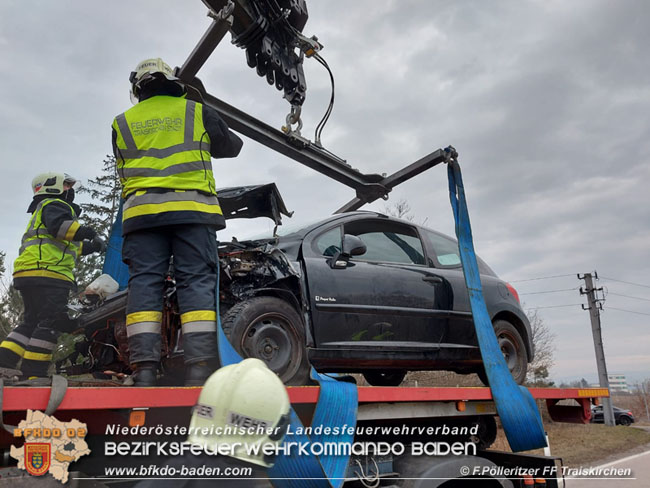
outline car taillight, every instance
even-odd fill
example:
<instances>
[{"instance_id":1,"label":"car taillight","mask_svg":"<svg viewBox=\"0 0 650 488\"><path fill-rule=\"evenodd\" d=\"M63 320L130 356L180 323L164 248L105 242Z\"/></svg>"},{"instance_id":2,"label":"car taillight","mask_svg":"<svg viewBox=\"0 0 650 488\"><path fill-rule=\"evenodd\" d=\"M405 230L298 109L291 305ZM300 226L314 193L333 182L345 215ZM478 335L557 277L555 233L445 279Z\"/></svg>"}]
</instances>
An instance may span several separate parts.
<instances>
[{"instance_id":1,"label":"car taillight","mask_svg":"<svg viewBox=\"0 0 650 488\"><path fill-rule=\"evenodd\" d=\"M506 283L506 286L510 293L516 298L517 302L521 303L520 302L520 301L518 293L512 285L508 283Z\"/></svg>"},{"instance_id":2,"label":"car taillight","mask_svg":"<svg viewBox=\"0 0 650 488\"><path fill-rule=\"evenodd\" d=\"M629 411L626 413L630 416L633 416L633 413L630 411Z\"/></svg>"}]
</instances>

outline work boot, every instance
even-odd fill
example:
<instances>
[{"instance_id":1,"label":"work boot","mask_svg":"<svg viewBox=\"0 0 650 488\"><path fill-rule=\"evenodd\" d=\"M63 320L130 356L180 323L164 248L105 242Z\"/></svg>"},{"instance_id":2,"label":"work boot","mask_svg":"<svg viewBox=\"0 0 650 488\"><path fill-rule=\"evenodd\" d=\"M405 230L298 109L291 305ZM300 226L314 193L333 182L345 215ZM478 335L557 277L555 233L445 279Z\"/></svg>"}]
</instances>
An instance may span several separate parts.
<instances>
[{"instance_id":1,"label":"work boot","mask_svg":"<svg viewBox=\"0 0 650 488\"><path fill-rule=\"evenodd\" d=\"M156 386L157 382L157 374L158 364L155 362L143 362L134 364L135 370L132 376L134 382L134 386L139 387L147 387Z\"/></svg>"},{"instance_id":2,"label":"work boot","mask_svg":"<svg viewBox=\"0 0 650 488\"><path fill-rule=\"evenodd\" d=\"M185 377L185 386L203 386L208 377L218 368L217 360L205 360L190 364L186 364Z\"/></svg>"},{"instance_id":3,"label":"work boot","mask_svg":"<svg viewBox=\"0 0 650 488\"><path fill-rule=\"evenodd\" d=\"M18 370L11 368L0 367L0 379L7 380L13 380L15 381L21 379L22 373L20 370Z\"/></svg>"}]
</instances>

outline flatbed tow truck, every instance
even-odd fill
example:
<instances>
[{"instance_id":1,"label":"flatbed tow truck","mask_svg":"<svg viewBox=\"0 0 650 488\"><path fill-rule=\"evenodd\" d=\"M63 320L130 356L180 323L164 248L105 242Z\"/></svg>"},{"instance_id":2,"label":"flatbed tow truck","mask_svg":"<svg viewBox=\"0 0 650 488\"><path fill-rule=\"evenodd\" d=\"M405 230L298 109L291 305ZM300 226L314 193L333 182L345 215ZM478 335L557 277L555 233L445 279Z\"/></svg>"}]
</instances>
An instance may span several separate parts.
<instances>
[{"instance_id":1,"label":"flatbed tow truck","mask_svg":"<svg viewBox=\"0 0 650 488\"><path fill-rule=\"evenodd\" d=\"M443 484L481 475L485 482L468 486L535 487L564 487L561 459L547 455L542 456L489 450L497 435L497 415L489 387L358 387L357 442L384 443L383 451L351 456L345 482L383 483L386 487L410 478L413 487L464 486ZM94 455L83 457L72 466L71 478L101 477L113 461L103 455L106 443L135 438L143 442L162 439L156 432L158 427L188 426L192 407L196 404L201 388L169 387L139 388L134 387L80 386L68 388L56 411L56 418L61 421L79 420L89 426L86 441ZM610 394L606 388L576 389L530 388L532 395L538 402L544 402L553 422L589 423L591 406ZM16 426L25 416L27 410L47 410L51 388L32 386L9 386L4 388L2 407L4 423ZM319 386L287 387L291 402L304 424L308 425L319 395ZM443 455L435 452L435 441L469 442L477 447L466 455ZM19 440L3 430L0 434L0 450L5 467L8 463L8 452L11 445L19 445ZM118 465L122 467L148 465L143 457L120 457ZM0 470L0 480L26 475L15 468L6 467ZM468 434L447 434L445 428L478 426ZM131 436L122 434L124 428L143 427L145 435ZM138 476L127 476L120 481L128 484L138 480ZM529 472L544 474L533 479L522 476ZM174 440L174 436L164 436L165 441Z\"/></svg>"},{"instance_id":2,"label":"flatbed tow truck","mask_svg":"<svg viewBox=\"0 0 650 488\"><path fill-rule=\"evenodd\" d=\"M213 22L183 65L175 73L188 87L188 95L216 109L232 129L330 178L354 189L357 196L336 212L355 210L388 194L394 187L432 167L448 161L448 152L439 149L391 175L363 174L321 146L318 135L314 143L300 135L300 111L306 88L302 66L303 57L317 56L321 47L316 38L307 38L301 34L307 16L305 1L203 0ZM490 450L499 430L497 408L490 388L444 387L358 387L358 404L354 440L384 446L385 452L378 450L351 455L344 476L346 483L368 486L460 487L467 486L525 487L563 487L562 461L546 450L544 456ZM15 468L9 454L12 445L19 446L23 440L12 435L10 425L17 425L30 410L47 411L61 421L76 419L87 424L87 442L94 455L83 457L72 466L71 478L77 484L101 482L134 485L142 476L142 472L116 478L107 477L105 467L118 461L105 455L106 444L129 439L133 428L139 441L184 441L186 436L179 434L161 436L160 428L187 426L201 389L180 387L139 388L124 386L110 380L70 381L75 385L63 389L46 386L6 386L0 389L1 421L7 429L0 431L0 482L9 479L12 486L21 486L20 479L29 483L29 476ZM196 74L228 31L233 34L233 43L246 50L248 65L280 90L291 104L291 111L281 132L207 93ZM590 406L609 396L608 390L601 388L577 389L531 388L532 397L538 404L545 403L551 419L559 422L588 423L591 415ZM309 426L320 395L320 386L287 387L294 410L304 425ZM435 451L436 441L462 441L472 449L457 456ZM120 467L145 466L147 457L127 456L118 458ZM469 484L471 478L483 481ZM329 486L340 486L341 479Z\"/></svg>"}]
</instances>

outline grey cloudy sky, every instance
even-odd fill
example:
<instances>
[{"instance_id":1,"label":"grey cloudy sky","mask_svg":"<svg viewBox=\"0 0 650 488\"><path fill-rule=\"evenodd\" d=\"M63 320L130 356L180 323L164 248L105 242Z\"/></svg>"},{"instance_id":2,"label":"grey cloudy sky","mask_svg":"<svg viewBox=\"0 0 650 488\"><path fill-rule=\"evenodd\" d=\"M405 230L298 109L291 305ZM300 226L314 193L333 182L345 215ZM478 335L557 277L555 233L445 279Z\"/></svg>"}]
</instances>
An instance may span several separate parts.
<instances>
[{"instance_id":1,"label":"grey cloudy sky","mask_svg":"<svg viewBox=\"0 0 650 488\"><path fill-rule=\"evenodd\" d=\"M648 62L650 3L638 0L504 1L310 0L306 33L318 35L337 82L336 104L322 141L327 147L364 172L391 173L435 149L452 144L459 150L478 253L505 279L513 281L527 307L573 306L538 309L557 337L555 379L596 378L588 314L580 309L577 274L597 270L608 294L602 319L609 372L624 372L633 380L650 377L650 289L613 280L650 285L650 163L650 68ZM26 223L31 177L47 170L67 171L83 181L98 174L104 154L110 153L110 124L114 116L129 107L128 74L139 60L160 55L172 66L180 65L210 23L200 0L113 2L3 0L0 4L0 148L2 228L0 247L13 260ZM354 196L348 189L247 139L239 159L215 163L219 187L276 181L296 222L326 215ZM245 65L244 52L224 41L199 74L211 93L279 128L289 108L284 99ZM445 168L436 168L394 190L388 203L407 198L417 221L453 235ZM329 100L329 78L319 64L307 61L305 66L309 89L303 117L310 138ZM221 239L269 226L265 223L238 221L221 234ZM558 275L569 275L553 279L518 281ZM384 202L368 207L382 211Z\"/></svg>"}]
</instances>

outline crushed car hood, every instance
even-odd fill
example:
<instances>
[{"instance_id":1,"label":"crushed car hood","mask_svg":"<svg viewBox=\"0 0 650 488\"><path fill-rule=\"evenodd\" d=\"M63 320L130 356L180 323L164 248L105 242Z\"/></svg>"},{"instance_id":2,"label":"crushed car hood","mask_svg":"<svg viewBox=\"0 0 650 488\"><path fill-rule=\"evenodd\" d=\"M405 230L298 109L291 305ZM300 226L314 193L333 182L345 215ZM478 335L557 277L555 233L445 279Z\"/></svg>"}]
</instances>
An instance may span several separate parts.
<instances>
[{"instance_id":1,"label":"crushed car hood","mask_svg":"<svg viewBox=\"0 0 650 488\"><path fill-rule=\"evenodd\" d=\"M293 212L289 212L286 207L275 183L269 183L269 184L238 187L223 188L217 190L220 205L225 219L267 217L273 220L277 226L282 223L282 215L289 217L293 216Z\"/></svg>"}]
</instances>

